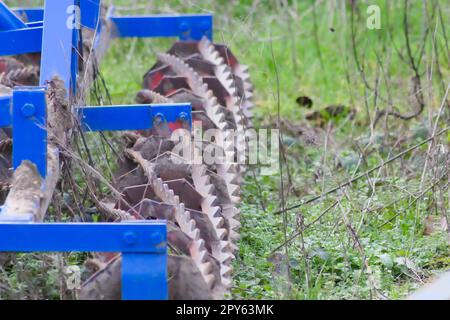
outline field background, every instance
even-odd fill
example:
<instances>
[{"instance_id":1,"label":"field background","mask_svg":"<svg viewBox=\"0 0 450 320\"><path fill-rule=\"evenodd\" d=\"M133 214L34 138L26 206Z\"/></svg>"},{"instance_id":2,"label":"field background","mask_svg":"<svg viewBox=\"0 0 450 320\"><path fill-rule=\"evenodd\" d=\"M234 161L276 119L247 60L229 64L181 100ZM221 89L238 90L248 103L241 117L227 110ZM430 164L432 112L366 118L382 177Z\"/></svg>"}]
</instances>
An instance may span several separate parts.
<instances>
[{"instance_id":1,"label":"field background","mask_svg":"<svg viewBox=\"0 0 450 320\"><path fill-rule=\"evenodd\" d=\"M448 38L450 34L450 3L445 0L378 1L304 0L152 1L113 0L120 14L169 13L213 13L215 21L215 41L227 44L242 63L249 66L255 89L255 127L282 128L284 145L279 175L261 176L259 167L250 167L243 186L241 243L235 264L232 299L401 299L442 271L450 268L450 253L448 224L450 203L448 184L450 134L446 131L431 141L420 143L449 125L449 111L450 56ZM101 72L113 103L132 103L141 86L143 76L156 60L156 53L166 51L173 40L115 40L101 66ZM60 292L41 288L59 283L57 266L48 263L49 279L44 283L34 283L33 277L18 282L15 270L2 271L10 288L9 297L38 296L58 298ZM367 7L375 3L381 7L381 30L370 30L366 27ZM18 261L37 270L42 266L36 256L22 255ZM297 103L298 97L308 97L314 102L311 109ZM383 114L387 110L413 116L408 120ZM279 213L280 209L302 203L298 208ZM81 258L70 256L65 260L76 264ZM382 162L396 155L402 155L388 164ZM356 177L355 181L342 187L336 187ZM309 200L323 194L318 200Z\"/></svg>"}]
</instances>

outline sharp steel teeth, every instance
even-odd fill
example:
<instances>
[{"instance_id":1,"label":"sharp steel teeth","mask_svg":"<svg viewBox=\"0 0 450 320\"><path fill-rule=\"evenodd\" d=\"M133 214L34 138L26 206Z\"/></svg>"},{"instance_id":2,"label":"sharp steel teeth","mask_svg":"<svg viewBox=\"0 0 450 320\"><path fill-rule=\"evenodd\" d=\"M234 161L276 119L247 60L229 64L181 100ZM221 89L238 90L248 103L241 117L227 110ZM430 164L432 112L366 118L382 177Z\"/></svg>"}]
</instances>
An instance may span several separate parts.
<instances>
[{"instance_id":1,"label":"sharp steel teeth","mask_svg":"<svg viewBox=\"0 0 450 320\"><path fill-rule=\"evenodd\" d=\"M243 118L241 105L231 68L226 64L224 60L215 49L214 45L205 37L198 43L199 50L204 59L215 65L215 75L227 91L231 98L227 100L227 108L231 110L233 114L237 130L236 139L236 147L239 155L245 155L246 146L244 118Z\"/></svg>"},{"instance_id":2,"label":"sharp steel teeth","mask_svg":"<svg viewBox=\"0 0 450 320\"><path fill-rule=\"evenodd\" d=\"M233 70L228 66L210 41L205 38L198 44L198 50L204 59L215 65L215 75L222 85L228 92L230 99L226 99L228 109L232 112L237 130L236 139L236 148L239 156L245 157L246 144L245 133L245 125L251 125L251 121L253 104L251 100L253 94L253 90L247 66L237 64ZM223 130L228 127L225 121L225 115L212 92L195 71L181 59L170 55L164 54L158 57L162 62L171 66L173 71L187 78L194 93L205 99L205 110L208 116L219 129ZM239 238L239 210L234 206L227 208L222 208L222 214L228 221L230 228L228 236L229 241L213 249L213 254L221 263L221 276L222 284L227 287L231 282L231 269L229 265L233 252L237 249L236 242ZM238 204L240 200L240 177L239 173L243 171L236 163L217 165L217 172L225 181L230 199L233 204ZM197 167L195 175L198 185L202 187L205 192L211 190L208 179L204 175L204 168ZM221 222L214 217L215 211L210 207L205 211L213 215L210 219L219 234ZM234 76L242 78L244 92L242 97L238 96ZM213 203L212 198L205 198L203 205L209 206ZM234 153L233 145L224 146L225 151ZM238 160L245 160L244 157Z\"/></svg>"},{"instance_id":3,"label":"sharp steel teeth","mask_svg":"<svg viewBox=\"0 0 450 320\"><path fill-rule=\"evenodd\" d=\"M22 79L26 79L28 77L32 75L36 75L36 78L39 73L39 67L33 66L27 66L15 69L14 69L8 72L0 74L0 84L1 84L8 87L13 87L20 83Z\"/></svg>"},{"instance_id":4,"label":"sharp steel teeth","mask_svg":"<svg viewBox=\"0 0 450 320\"><path fill-rule=\"evenodd\" d=\"M180 203L178 196L174 195L174 192L159 178L151 180L156 195L164 202L175 206L175 218L182 231L192 239L193 239L193 246L191 249L191 256L199 269L206 283L211 287L211 286L215 279L214 275L211 272L211 268L210 263L206 261L207 251L204 244L204 240L200 238L200 231L196 226L195 222L191 217L189 211L186 211L183 203Z\"/></svg>"},{"instance_id":5,"label":"sharp steel teeth","mask_svg":"<svg viewBox=\"0 0 450 320\"><path fill-rule=\"evenodd\" d=\"M201 77L188 65L184 61L179 58L169 54L158 54L159 60L166 64L170 65L174 72L178 74L187 78L189 82L191 88L194 93L199 96L205 99L205 110L208 116L218 128L222 130L226 128L225 115L213 94L213 93L203 81Z\"/></svg>"},{"instance_id":6,"label":"sharp steel teeth","mask_svg":"<svg viewBox=\"0 0 450 320\"><path fill-rule=\"evenodd\" d=\"M207 84L203 82L202 78L188 65L184 61L177 57L169 54L158 54L158 59L172 68L174 72L187 78L194 93L205 99L206 106L205 109L208 116L219 129L223 130L227 128L227 124L225 121L225 116L211 90L209 90ZM227 185L232 201L237 204L241 199L237 196L232 196L235 189L234 182L238 174L236 169L233 165L233 171L226 170L229 165L222 165L217 165L217 166ZM222 174L228 171L226 175ZM228 173L232 171L232 175Z\"/></svg>"},{"instance_id":7,"label":"sharp steel teeth","mask_svg":"<svg viewBox=\"0 0 450 320\"><path fill-rule=\"evenodd\" d=\"M217 238L221 240L217 246L213 247L212 254L220 263L221 279L222 284L228 288L228 283L230 283L230 272L226 271L233 258L230 241L226 239L228 232L223 226L224 222L221 213L221 208L212 204L217 203L217 197L213 194L214 186L210 183L210 179L207 173L207 167L204 165L193 165L192 170L192 178L197 191L203 196L203 200L201 204L202 210L208 217L208 218L214 227Z\"/></svg>"},{"instance_id":8,"label":"sharp steel teeth","mask_svg":"<svg viewBox=\"0 0 450 320\"><path fill-rule=\"evenodd\" d=\"M185 206L182 202L181 204L178 196L174 192L162 179L155 176L153 169L155 165L144 159L140 153L131 149L127 149L126 152L133 160L141 166L150 183L152 186L155 193L163 202L174 206L175 210L175 219L183 232L193 240L193 244L191 248L191 256L194 262L200 271L206 283L211 287L215 279L214 275L211 272L211 268L206 260L206 257L208 253L204 244L204 240L200 238L200 231L196 226L195 220L191 218L189 211L185 210Z\"/></svg>"}]
</instances>

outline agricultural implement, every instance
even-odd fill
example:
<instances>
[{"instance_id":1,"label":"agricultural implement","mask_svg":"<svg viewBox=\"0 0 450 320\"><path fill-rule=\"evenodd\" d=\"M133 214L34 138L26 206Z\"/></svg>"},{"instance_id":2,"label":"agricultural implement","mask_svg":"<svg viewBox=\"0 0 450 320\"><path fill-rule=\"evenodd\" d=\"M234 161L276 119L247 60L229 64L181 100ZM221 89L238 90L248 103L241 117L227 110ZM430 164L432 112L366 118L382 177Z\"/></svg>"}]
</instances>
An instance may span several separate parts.
<instances>
[{"instance_id":1,"label":"agricultural implement","mask_svg":"<svg viewBox=\"0 0 450 320\"><path fill-rule=\"evenodd\" d=\"M104 7L99 0L46 0L43 8L12 9L0 1L0 162L0 252L57 252L82 251L93 252L96 268L78 290L78 298L83 299L211 299L227 297L231 286L231 265L236 249L239 225L239 185L244 168L233 155L245 151L244 129L250 124L252 88L246 66L242 66L226 46L212 43L212 15L140 16L118 16L114 9ZM43 222L56 186L60 181L61 155L69 146L74 132L124 131L128 144L118 158L114 181L110 182L112 192L95 203L95 208L114 217L101 223L52 223ZM90 86L98 78L98 65L112 39L128 37L179 37L168 53L158 54L158 60L144 76L143 90L137 93L136 104L91 106L86 103ZM232 161L208 164L174 161L171 134L178 129L192 130L194 122L202 129L218 129L226 135L236 133L222 148L225 153L232 154ZM194 141L193 148L213 142Z\"/></svg>"}]
</instances>

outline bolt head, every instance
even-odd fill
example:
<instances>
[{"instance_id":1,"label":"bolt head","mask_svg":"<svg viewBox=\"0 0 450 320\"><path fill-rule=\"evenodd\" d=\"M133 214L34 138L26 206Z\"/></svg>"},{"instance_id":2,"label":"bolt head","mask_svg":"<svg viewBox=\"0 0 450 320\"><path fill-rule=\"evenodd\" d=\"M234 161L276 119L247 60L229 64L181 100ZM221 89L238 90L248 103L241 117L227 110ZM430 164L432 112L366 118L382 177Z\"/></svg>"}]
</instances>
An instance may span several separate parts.
<instances>
[{"instance_id":1,"label":"bolt head","mask_svg":"<svg viewBox=\"0 0 450 320\"><path fill-rule=\"evenodd\" d=\"M31 117L32 116L36 113L36 109L34 105L30 103L29 103L22 105L21 111L23 115L23 116L27 117Z\"/></svg>"},{"instance_id":2,"label":"bolt head","mask_svg":"<svg viewBox=\"0 0 450 320\"><path fill-rule=\"evenodd\" d=\"M182 112L178 115L178 119L182 121L187 121L188 119L188 114L184 112Z\"/></svg>"},{"instance_id":3,"label":"bolt head","mask_svg":"<svg viewBox=\"0 0 450 320\"><path fill-rule=\"evenodd\" d=\"M190 27L189 23L185 22L181 22L183 23L180 23L179 28L180 31L184 33L185 32L189 31Z\"/></svg>"},{"instance_id":4,"label":"bolt head","mask_svg":"<svg viewBox=\"0 0 450 320\"><path fill-rule=\"evenodd\" d=\"M137 238L135 234L132 232L126 232L123 237L123 241L124 241L126 245L133 245L137 242Z\"/></svg>"},{"instance_id":5,"label":"bolt head","mask_svg":"<svg viewBox=\"0 0 450 320\"><path fill-rule=\"evenodd\" d=\"M158 113L154 116L153 121L154 125L158 125L162 123L163 121L164 123L164 119L165 119L163 114L162 113Z\"/></svg>"}]
</instances>

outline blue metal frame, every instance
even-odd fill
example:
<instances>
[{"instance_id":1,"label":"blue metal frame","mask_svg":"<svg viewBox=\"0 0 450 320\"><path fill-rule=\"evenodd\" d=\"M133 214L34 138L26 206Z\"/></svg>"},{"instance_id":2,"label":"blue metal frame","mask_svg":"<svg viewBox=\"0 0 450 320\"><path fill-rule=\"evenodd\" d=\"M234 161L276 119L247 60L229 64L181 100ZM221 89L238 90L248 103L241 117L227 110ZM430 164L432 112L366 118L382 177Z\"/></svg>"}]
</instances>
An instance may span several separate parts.
<instances>
[{"instance_id":1,"label":"blue metal frame","mask_svg":"<svg viewBox=\"0 0 450 320\"><path fill-rule=\"evenodd\" d=\"M16 87L13 92L12 124L13 130L13 165L14 169L18 168L23 160L31 160L37 167L41 175L45 178L47 169L47 145L46 110L47 109L45 87Z\"/></svg>"},{"instance_id":2,"label":"blue metal frame","mask_svg":"<svg viewBox=\"0 0 450 320\"><path fill-rule=\"evenodd\" d=\"M46 99L45 94L46 86L41 87L14 87L13 97L0 97L0 127L13 127L13 166L15 170L25 159L34 162L42 177L46 177L47 163ZM82 128L87 131L147 130L153 128L155 118L170 123L181 121L192 127L191 107L190 103L174 103L169 105L161 104L112 106L89 106L77 107L73 110L78 115Z\"/></svg>"},{"instance_id":3,"label":"blue metal frame","mask_svg":"<svg viewBox=\"0 0 450 320\"><path fill-rule=\"evenodd\" d=\"M67 27L68 20L73 12L67 13L68 7L73 7L77 4L77 0L46 0L44 14L44 30L42 38L41 68L40 71L40 84L44 85L57 74L64 82L68 91L75 93L77 68L78 64L77 51L78 46L76 34L78 30Z\"/></svg>"},{"instance_id":4,"label":"blue metal frame","mask_svg":"<svg viewBox=\"0 0 450 320\"><path fill-rule=\"evenodd\" d=\"M187 103L174 103L169 106L163 104L141 105L105 106L93 106L79 107L75 108L75 112L79 113L79 118L83 127L87 131L94 131L147 130L153 127L154 119L161 116L165 122L169 123L179 121L188 121L190 128L192 124L191 115L191 105Z\"/></svg>"},{"instance_id":5,"label":"blue metal frame","mask_svg":"<svg viewBox=\"0 0 450 320\"><path fill-rule=\"evenodd\" d=\"M80 4L79 4L81 12L83 13L81 17L81 25L86 28L93 29L97 29L99 23L100 1L102 0L80 0ZM44 8L17 8L12 11L19 15L23 15L27 17L28 22L40 22L44 20Z\"/></svg>"},{"instance_id":6,"label":"blue metal frame","mask_svg":"<svg viewBox=\"0 0 450 320\"><path fill-rule=\"evenodd\" d=\"M14 30L0 31L0 56L12 55L29 53L40 52L42 48L42 39L43 27L26 27L28 28Z\"/></svg>"},{"instance_id":7,"label":"blue metal frame","mask_svg":"<svg viewBox=\"0 0 450 320\"><path fill-rule=\"evenodd\" d=\"M32 223L2 222L0 213L0 252L77 252L93 251L102 252L122 252L122 299L127 300L163 300L168 298L167 279L167 248L166 223L161 221L142 221L118 223Z\"/></svg>"},{"instance_id":8,"label":"blue metal frame","mask_svg":"<svg viewBox=\"0 0 450 320\"><path fill-rule=\"evenodd\" d=\"M111 20L116 29L115 36L123 38L130 37L178 37L182 40L199 40L204 36L205 36L212 40L212 30L213 22L212 15L191 15L171 16L156 15L152 16L114 16L110 17Z\"/></svg>"},{"instance_id":9,"label":"blue metal frame","mask_svg":"<svg viewBox=\"0 0 450 320\"><path fill-rule=\"evenodd\" d=\"M175 16L163 15L119 16L112 15L108 17L108 22L112 25L115 30L114 36L119 38L136 37L177 37L183 40L200 40L204 35L212 41L213 35L213 16L209 14L199 14L197 15L179 15ZM29 32L17 33L17 28L12 28L15 33L2 35L0 31L0 40L12 42L11 38L18 43L25 47L20 49L20 53L39 52L41 48L41 44L42 36L34 34L43 30L34 30L34 33ZM81 26L90 29L101 31L101 25L99 17L100 0L79 0L81 13ZM28 28L33 27L39 27L45 19L45 8L20 8L13 10L18 14L25 15L29 18ZM18 54L13 47L3 53L7 46L0 45L0 55ZM60 5L64 4L66 0L57 1ZM53 10L54 12L54 5L46 2ZM68 17L60 13L59 18ZM32 45L28 45L29 40L33 41Z\"/></svg>"},{"instance_id":10,"label":"blue metal frame","mask_svg":"<svg viewBox=\"0 0 450 320\"><path fill-rule=\"evenodd\" d=\"M81 12L80 27L96 30L95 45L105 28L99 18L101 0L46 0L44 8L15 10L16 14L28 16L26 24L0 1L0 56L41 52L40 87L15 87L11 97L0 97L0 127L13 127L13 164L16 169L24 159L35 163L41 175L45 178L47 166L46 99L46 85L56 74L63 80L70 96L76 95L76 79L78 71L78 53L81 37L79 28L67 28L67 20L72 14L75 19L77 5ZM167 251L165 222L146 222L103 224L48 224L32 223L32 215L13 216L2 214L0 207L0 251L22 252L41 251L91 251L122 252L122 298L127 299L167 299ZM74 108L84 129L88 131L113 130L140 130L151 129L155 120L172 123L180 121L192 125L191 104L175 104L102 106L83 106ZM114 16L111 9L106 23L113 26L113 37L178 37L182 40L200 40L204 35L212 40L213 20L212 15L190 15L168 16L161 15L139 16Z\"/></svg>"}]
</instances>

